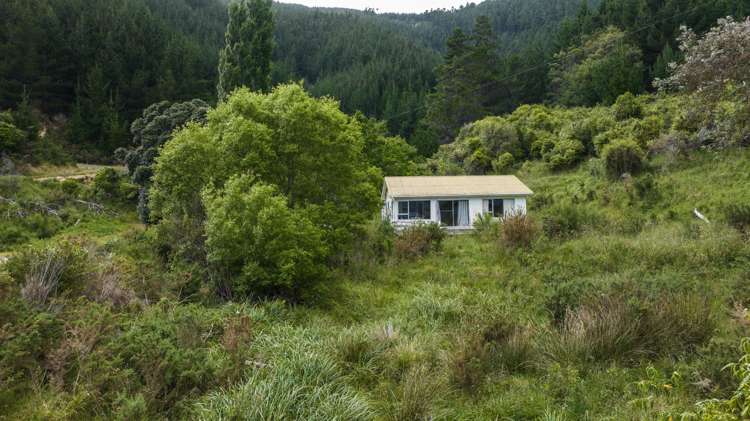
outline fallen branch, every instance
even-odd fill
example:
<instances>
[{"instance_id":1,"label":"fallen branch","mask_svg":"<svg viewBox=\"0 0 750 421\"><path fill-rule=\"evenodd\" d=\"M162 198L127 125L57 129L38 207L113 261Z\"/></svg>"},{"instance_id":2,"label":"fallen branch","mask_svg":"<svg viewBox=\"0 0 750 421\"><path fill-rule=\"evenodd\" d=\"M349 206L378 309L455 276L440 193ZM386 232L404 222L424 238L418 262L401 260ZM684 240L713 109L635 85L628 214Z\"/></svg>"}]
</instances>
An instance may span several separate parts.
<instances>
[{"instance_id":1,"label":"fallen branch","mask_svg":"<svg viewBox=\"0 0 750 421\"><path fill-rule=\"evenodd\" d=\"M33 202L28 206L38 211L59 217L59 211L56 209L48 205L41 202ZM19 218L23 218L29 215L24 209L22 204L14 200L0 196L0 202L7 203L12 207L16 208L16 214ZM10 216L10 210L8 210L8 216Z\"/></svg>"},{"instance_id":2,"label":"fallen branch","mask_svg":"<svg viewBox=\"0 0 750 421\"><path fill-rule=\"evenodd\" d=\"M104 206L98 203L81 200L79 199L75 199L74 201L81 204L86 205L89 210L93 211L98 214L103 214L106 210Z\"/></svg>"},{"instance_id":3,"label":"fallen branch","mask_svg":"<svg viewBox=\"0 0 750 421\"><path fill-rule=\"evenodd\" d=\"M710 222L703 214L699 212L697 208L693 210L693 212L696 217L701 220L708 224L710 224Z\"/></svg>"}]
</instances>

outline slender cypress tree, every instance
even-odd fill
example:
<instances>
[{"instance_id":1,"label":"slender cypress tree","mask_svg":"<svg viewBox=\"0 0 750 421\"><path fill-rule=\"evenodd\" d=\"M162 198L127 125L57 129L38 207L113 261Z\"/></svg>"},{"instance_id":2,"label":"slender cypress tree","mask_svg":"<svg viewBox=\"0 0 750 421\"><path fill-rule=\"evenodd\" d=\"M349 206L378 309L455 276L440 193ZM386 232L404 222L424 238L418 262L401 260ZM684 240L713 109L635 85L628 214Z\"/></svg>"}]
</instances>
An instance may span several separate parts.
<instances>
[{"instance_id":1,"label":"slender cypress tree","mask_svg":"<svg viewBox=\"0 0 750 421\"><path fill-rule=\"evenodd\" d=\"M217 88L218 98L222 100L239 86L246 86L255 91L269 91L271 83L271 60L273 45L273 15L271 9L272 0L237 0L229 6L229 21L225 35L225 46L220 54L219 63L219 80Z\"/></svg>"}]
</instances>

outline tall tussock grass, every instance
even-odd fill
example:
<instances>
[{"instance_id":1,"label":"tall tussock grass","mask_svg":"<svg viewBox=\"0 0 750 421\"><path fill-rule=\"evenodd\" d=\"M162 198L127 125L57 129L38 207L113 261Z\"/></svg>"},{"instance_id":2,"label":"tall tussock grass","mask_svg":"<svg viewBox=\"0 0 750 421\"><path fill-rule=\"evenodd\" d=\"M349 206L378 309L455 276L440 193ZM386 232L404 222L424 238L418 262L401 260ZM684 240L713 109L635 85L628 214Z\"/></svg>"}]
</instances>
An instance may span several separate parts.
<instances>
[{"instance_id":1,"label":"tall tussock grass","mask_svg":"<svg viewBox=\"0 0 750 421\"><path fill-rule=\"evenodd\" d=\"M497 317L483 326L475 329L468 328L464 334L458 336L453 350L448 356L448 369L452 383L462 389L469 392L475 391L489 373L501 370L507 373L521 372L531 367L533 359L536 353L533 347L535 331L533 325L529 323L522 324L513 322L501 317Z\"/></svg>"},{"instance_id":2,"label":"tall tussock grass","mask_svg":"<svg viewBox=\"0 0 750 421\"><path fill-rule=\"evenodd\" d=\"M447 391L441 373L435 372L425 365L417 365L409 370L398 385L397 392L389 397L390 403L384 406L385 419L397 421L425 421L439 418L440 414L435 405Z\"/></svg>"},{"instance_id":3,"label":"tall tussock grass","mask_svg":"<svg viewBox=\"0 0 750 421\"><path fill-rule=\"evenodd\" d=\"M612 361L634 361L647 357L680 355L707 341L713 334L716 323L709 300L694 293L665 293L656 298L643 301L638 304L621 294L596 297L576 308L568 309L562 322L557 326L548 326L542 329L536 339L537 349L545 360L557 362Z\"/></svg>"},{"instance_id":4,"label":"tall tussock grass","mask_svg":"<svg viewBox=\"0 0 750 421\"><path fill-rule=\"evenodd\" d=\"M196 405L195 412L196 418L204 420L247 419L252 420L279 420L290 419L321 420L368 420L374 418L374 412L366 400L349 385L348 379L334 359L317 349L311 338L300 337L293 331L286 331L290 336L280 343L270 343L266 337L259 346L272 352L274 357L263 367L253 370L244 382L231 388L212 393Z\"/></svg>"},{"instance_id":5,"label":"tall tussock grass","mask_svg":"<svg viewBox=\"0 0 750 421\"><path fill-rule=\"evenodd\" d=\"M529 216L525 214L512 214L503 218L500 230L500 244L509 248L527 248L531 246L534 241L538 237L539 229L535 221Z\"/></svg>"}]
</instances>

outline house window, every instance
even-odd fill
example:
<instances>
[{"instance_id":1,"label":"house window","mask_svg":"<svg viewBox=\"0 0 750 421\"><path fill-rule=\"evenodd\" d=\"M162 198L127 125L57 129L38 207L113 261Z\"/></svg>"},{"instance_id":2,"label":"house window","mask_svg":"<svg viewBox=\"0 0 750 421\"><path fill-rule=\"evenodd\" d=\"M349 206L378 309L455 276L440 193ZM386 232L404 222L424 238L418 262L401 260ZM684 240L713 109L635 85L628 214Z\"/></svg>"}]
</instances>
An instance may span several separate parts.
<instances>
[{"instance_id":1,"label":"house window","mask_svg":"<svg viewBox=\"0 0 750 421\"><path fill-rule=\"evenodd\" d=\"M438 201L439 217L441 224L451 227L469 226L470 221L469 218L469 200L451 200L447 201Z\"/></svg>"},{"instance_id":2,"label":"house window","mask_svg":"<svg viewBox=\"0 0 750 421\"><path fill-rule=\"evenodd\" d=\"M427 220L431 219L431 209L430 200L425 201L398 201L398 220Z\"/></svg>"},{"instance_id":3,"label":"house window","mask_svg":"<svg viewBox=\"0 0 750 421\"><path fill-rule=\"evenodd\" d=\"M506 209L505 205L506 200L502 199L488 199L487 202L487 213L491 214L494 217L500 218L505 216L506 212L512 210L514 206L514 199L507 200L509 209Z\"/></svg>"}]
</instances>

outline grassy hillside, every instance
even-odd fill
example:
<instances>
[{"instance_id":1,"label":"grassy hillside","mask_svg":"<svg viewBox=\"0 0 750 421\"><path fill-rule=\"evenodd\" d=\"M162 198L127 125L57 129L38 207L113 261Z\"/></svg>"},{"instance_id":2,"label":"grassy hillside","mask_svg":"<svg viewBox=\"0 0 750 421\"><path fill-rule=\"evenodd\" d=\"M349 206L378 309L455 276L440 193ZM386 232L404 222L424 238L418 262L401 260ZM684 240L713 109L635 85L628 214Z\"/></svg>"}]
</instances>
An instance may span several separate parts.
<instances>
[{"instance_id":1,"label":"grassy hillside","mask_svg":"<svg viewBox=\"0 0 750 421\"><path fill-rule=\"evenodd\" d=\"M10 419L130 418L151 417L355 419L666 419L697 411L696 402L730 395L737 383L723 365L740 357L739 341L750 329L747 313L750 252L747 234L727 224L727 204L749 204L750 154L746 149L721 152L696 152L681 160L655 159L648 177L611 181L593 160L565 173L551 173L542 163L527 164L518 175L536 192L529 211L541 232L530 248L507 248L491 232L447 238L442 250L417 259L357 260L300 303L271 300L219 304L191 280L192 267L165 267L148 231L137 228L132 214L103 236L96 232L104 222L63 230L55 236L58 255L68 256L61 289L47 305L37 305L22 276L25 264L41 250L15 247L14 256L1 272L0 331L4 344L0 353L0 412ZM26 182L38 194L56 190L54 183ZM713 222L709 225L691 216L696 207Z\"/></svg>"}]
</instances>

